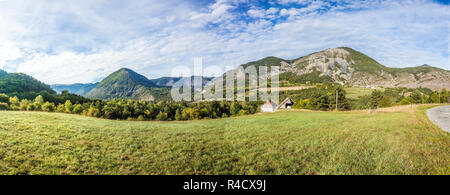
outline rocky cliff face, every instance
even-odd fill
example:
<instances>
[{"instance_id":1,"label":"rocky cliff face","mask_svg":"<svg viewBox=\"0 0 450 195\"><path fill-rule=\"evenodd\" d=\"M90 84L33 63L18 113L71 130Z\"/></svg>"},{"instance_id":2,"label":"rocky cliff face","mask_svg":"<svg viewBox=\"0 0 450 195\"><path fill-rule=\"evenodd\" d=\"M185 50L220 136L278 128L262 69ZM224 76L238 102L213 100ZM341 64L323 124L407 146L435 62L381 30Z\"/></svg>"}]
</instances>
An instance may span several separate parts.
<instances>
[{"instance_id":1,"label":"rocky cliff face","mask_svg":"<svg viewBox=\"0 0 450 195\"><path fill-rule=\"evenodd\" d=\"M293 60L285 60L273 57L265 58L261 60L242 65L244 67L251 65L259 66L263 65L270 66L280 66L280 75L288 75L279 78L288 80L297 77L297 80L309 80L307 79L318 80L314 77L326 78L334 83L338 83L343 85L367 87L400 87L415 88L422 87L437 90L444 88L450 89L450 71L437 68L426 65L408 68L390 68L382 65L373 59L361 53L350 48L341 47L339 48L331 48L318 52Z\"/></svg>"}]
</instances>

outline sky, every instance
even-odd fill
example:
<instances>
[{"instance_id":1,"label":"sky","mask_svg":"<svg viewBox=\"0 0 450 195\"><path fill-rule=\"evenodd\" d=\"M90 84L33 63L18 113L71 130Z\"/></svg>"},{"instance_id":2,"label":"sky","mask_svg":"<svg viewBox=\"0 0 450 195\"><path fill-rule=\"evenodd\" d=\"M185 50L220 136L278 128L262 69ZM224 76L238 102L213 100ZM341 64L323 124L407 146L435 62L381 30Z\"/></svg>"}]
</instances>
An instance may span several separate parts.
<instances>
[{"instance_id":1,"label":"sky","mask_svg":"<svg viewBox=\"0 0 450 195\"><path fill-rule=\"evenodd\" d=\"M192 66L196 57L203 57L203 66L233 67L269 56L293 59L324 49L343 46L350 47L366 54L384 65L391 67L408 67L426 64L450 70L450 32L450 8L448 0L408 0L394 1L372 0L359 1L349 0L270 0L263 1L249 0L137 0L130 1L107 0L0 0L0 68L9 72L20 72L28 74L48 84L90 83L99 81L119 68L127 67L150 78L169 76L175 66Z\"/></svg>"}]
</instances>

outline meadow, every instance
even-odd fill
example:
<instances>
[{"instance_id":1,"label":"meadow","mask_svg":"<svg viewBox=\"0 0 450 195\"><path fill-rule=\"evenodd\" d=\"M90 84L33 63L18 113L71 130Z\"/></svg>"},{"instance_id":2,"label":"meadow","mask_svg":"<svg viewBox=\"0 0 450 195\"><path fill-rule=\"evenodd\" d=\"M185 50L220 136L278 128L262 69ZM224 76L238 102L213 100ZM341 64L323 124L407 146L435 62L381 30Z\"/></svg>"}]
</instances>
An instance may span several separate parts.
<instances>
[{"instance_id":1,"label":"meadow","mask_svg":"<svg viewBox=\"0 0 450 195\"><path fill-rule=\"evenodd\" d=\"M358 99L360 96L371 95L372 92L376 90L384 91L384 89L382 88L374 89L370 88L356 87L347 87L346 89L345 87L346 94L347 92L346 97L349 98L354 99Z\"/></svg>"},{"instance_id":2,"label":"meadow","mask_svg":"<svg viewBox=\"0 0 450 195\"><path fill-rule=\"evenodd\" d=\"M371 113L364 111L332 112L288 111L211 120L159 122L147 122L108 120L69 114L36 112L0 111L0 174L284 174L446 174L450 174L450 134L441 130L429 121L424 111L432 106L404 106L384 109Z\"/></svg>"}]
</instances>

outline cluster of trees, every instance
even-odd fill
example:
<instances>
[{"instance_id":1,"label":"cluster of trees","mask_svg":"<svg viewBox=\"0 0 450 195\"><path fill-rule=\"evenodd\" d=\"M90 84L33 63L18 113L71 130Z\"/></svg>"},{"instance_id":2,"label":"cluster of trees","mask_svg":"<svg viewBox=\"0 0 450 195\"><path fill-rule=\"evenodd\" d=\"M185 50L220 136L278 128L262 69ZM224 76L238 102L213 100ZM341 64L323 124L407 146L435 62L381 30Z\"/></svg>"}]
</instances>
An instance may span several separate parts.
<instances>
[{"instance_id":1,"label":"cluster of trees","mask_svg":"<svg viewBox=\"0 0 450 195\"><path fill-rule=\"evenodd\" d=\"M351 108L349 100L346 97L346 92L342 86L333 84L325 84L318 85L314 88L304 89L305 90L289 91L279 95L283 99L286 97L290 97L295 103L292 107L299 109L321 110L323 111L336 110L336 102L338 110L350 110Z\"/></svg>"},{"instance_id":2,"label":"cluster of trees","mask_svg":"<svg viewBox=\"0 0 450 195\"><path fill-rule=\"evenodd\" d=\"M35 111L56 112L77 114L108 119L137 120L158 120L162 121L171 120L188 120L212 118L222 118L232 116L237 116L257 113L260 102L230 102L224 101L220 102L216 101L200 102L184 102L162 101L157 103L151 102L121 99L117 99L110 101L103 101L99 100L84 102L72 103L72 100L67 100L63 103L57 103L46 101L42 95L37 96L33 101L26 99L20 99L17 97L10 97L4 94L0 94L0 110L16 110Z\"/></svg>"},{"instance_id":3,"label":"cluster of trees","mask_svg":"<svg viewBox=\"0 0 450 195\"><path fill-rule=\"evenodd\" d=\"M389 107L399 105L417 104L436 103L446 103L450 94L445 88L441 92L433 91L427 88L419 88L415 89L403 88L389 88L382 90L374 90L371 94L362 96L357 99L346 98L346 92L342 86L333 84L325 84L319 84L314 88L305 89L301 90L289 91L280 94L280 99L283 99L287 97L291 97L295 103L293 107L299 109L321 110L325 111L334 110L336 109L336 92L338 97L338 110L345 110L374 109L384 107Z\"/></svg>"},{"instance_id":4,"label":"cluster of trees","mask_svg":"<svg viewBox=\"0 0 450 195\"><path fill-rule=\"evenodd\" d=\"M370 95L361 96L358 100L354 100L352 105L353 109L374 109L384 107L388 107L398 105L420 104L433 103L443 103L447 102L449 95L448 91L444 88L440 93L426 88L411 89L403 88L388 88L383 91L377 90L373 91Z\"/></svg>"}]
</instances>

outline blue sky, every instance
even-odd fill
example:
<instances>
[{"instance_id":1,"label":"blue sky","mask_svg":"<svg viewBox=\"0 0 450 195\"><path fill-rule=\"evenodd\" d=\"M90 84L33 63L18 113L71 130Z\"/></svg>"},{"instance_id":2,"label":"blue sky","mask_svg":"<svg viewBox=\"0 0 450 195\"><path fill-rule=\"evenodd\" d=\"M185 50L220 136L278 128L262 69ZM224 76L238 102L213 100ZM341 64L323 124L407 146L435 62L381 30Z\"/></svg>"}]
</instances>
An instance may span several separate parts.
<instances>
[{"instance_id":1,"label":"blue sky","mask_svg":"<svg viewBox=\"0 0 450 195\"><path fill-rule=\"evenodd\" d=\"M62 83L85 83L98 81L121 67L128 67L150 78L169 76L172 68L182 65L193 65L193 57L203 57L204 66L212 65L236 67L241 64L268 56L275 56L287 59L292 59L331 47L348 46L367 54L383 64L392 67L403 67L427 64L450 70L449 49L450 10L448 1L415 0L393 1L371 0L362 1L344 0L268 0L264 1L244 0L170 0L166 1L154 0L137 0L129 1L107 0L32 0L0 0L0 68L12 72L24 72L49 84Z\"/></svg>"}]
</instances>

